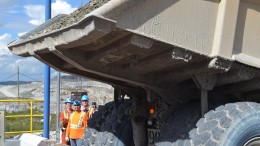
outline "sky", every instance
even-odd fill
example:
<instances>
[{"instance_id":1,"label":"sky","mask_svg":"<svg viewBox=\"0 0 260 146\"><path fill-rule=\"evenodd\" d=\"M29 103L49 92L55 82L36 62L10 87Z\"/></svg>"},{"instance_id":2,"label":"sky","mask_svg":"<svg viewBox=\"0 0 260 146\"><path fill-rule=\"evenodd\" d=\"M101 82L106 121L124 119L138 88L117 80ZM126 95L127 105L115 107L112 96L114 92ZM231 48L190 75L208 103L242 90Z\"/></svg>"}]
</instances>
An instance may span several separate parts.
<instances>
[{"instance_id":1,"label":"sky","mask_svg":"<svg viewBox=\"0 0 260 146\"><path fill-rule=\"evenodd\" d=\"M37 80L43 81L44 77L44 64L32 57L23 57L17 56L12 54L7 47L8 43L36 27L41 24L45 21L45 0L0 0L0 82L5 81L12 81L17 80L17 74L19 66L20 80L28 81ZM89 2L89 0L52 0L52 18L58 14L69 14L81 6ZM51 77L55 76L56 71L52 69L51 72Z\"/></svg>"}]
</instances>

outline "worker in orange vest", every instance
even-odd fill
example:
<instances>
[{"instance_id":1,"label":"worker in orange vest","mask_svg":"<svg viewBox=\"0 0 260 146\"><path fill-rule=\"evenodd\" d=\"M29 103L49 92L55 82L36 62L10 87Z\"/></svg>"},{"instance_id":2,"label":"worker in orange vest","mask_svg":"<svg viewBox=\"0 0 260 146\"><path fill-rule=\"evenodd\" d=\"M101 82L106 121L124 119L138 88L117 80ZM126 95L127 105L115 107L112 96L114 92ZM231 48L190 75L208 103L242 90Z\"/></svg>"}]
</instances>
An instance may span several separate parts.
<instances>
[{"instance_id":1,"label":"worker in orange vest","mask_svg":"<svg viewBox=\"0 0 260 146\"><path fill-rule=\"evenodd\" d=\"M81 104L82 102L81 109L82 111L87 112L88 112L89 117L90 119L95 111L95 108L89 105L89 99L88 95L83 95L81 99Z\"/></svg>"},{"instance_id":2,"label":"worker in orange vest","mask_svg":"<svg viewBox=\"0 0 260 146\"><path fill-rule=\"evenodd\" d=\"M70 145L69 141L66 141L65 138L66 134L66 130L68 123L69 118L72 112L73 112L72 105L73 101L72 98L67 98L65 102L66 109L60 114L61 132L61 140L62 144L65 144Z\"/></svg>"},{"instance_id":3,"label":"worker in orange vest","mask_svg":"<svg viewBox=\"0 0 260 146\"><path fill-rule=\"evenodd\" d=\"M70 141L71 145L72 146L82 146L83 142L82 139L84 135L84 130L87 126L88 117L88 113L86 112L81 111L80 106L81 105L80 101L76 100L73 103L74 108L74 112L71 114L69 119L67 128L66 133L66 141Z\"/></svg>"}]
</instances>

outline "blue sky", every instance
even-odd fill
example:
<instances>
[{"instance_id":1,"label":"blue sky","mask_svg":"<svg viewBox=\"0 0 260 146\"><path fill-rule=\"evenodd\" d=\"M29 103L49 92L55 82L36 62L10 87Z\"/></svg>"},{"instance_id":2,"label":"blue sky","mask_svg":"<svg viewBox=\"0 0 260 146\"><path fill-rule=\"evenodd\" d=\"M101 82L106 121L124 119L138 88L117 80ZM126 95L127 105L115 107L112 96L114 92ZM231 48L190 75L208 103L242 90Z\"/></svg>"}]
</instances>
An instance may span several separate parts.
<instances>
[{"instance_id":1,"label":"blue sky","mask_svg":"<svg viewBox=\"0 0 260 146\"><path fill-rule=\"evenodd\" d=\"M16 80L17 76L9 77L17 72L18 65L21 73L31 77L38 80L43 80L44 76L43 74L44 70L43 68L43 64L37 60L31 57L24 58L12 54L7 48L6 44L15 39L21 35L31 30L44 22L45 18L44 13L45 15L45 0L0 0L0 81L12 80ZM89 0L52 0L52 18L58 14L68 14L78 8L82 5L86 4ZM20 76L21 80L32 80L24 76ZM52 75L53 77L57 71L52 70ZM8 79L6 78L11 77Z\"/></svg>"}]
</instances>

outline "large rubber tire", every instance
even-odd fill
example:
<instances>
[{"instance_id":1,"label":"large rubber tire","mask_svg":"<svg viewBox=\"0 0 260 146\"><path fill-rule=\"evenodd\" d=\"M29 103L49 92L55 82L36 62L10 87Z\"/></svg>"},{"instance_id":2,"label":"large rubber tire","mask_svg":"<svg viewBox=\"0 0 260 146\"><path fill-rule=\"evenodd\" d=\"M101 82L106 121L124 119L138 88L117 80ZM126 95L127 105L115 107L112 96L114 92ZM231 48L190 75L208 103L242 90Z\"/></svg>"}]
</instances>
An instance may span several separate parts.
<instances>
[{"instance_id":1,"label":"large rubber tire","mask_svg":"<svg viewBox=\"0 0 260 146\"><path fill-rule=\"evenodd\" d=\"M168 111L167 112L167 116L165 116L166 118L162 124L161 128L160 129L161 133L159 138L155 139L155 145L160 146L173 146L171 145L178 146L191 144L189 140L189 133L192 129L196 127L196 125L197 121L201 118L200 103L201 102L195 101L190 101L190 102L180 105L180 107L179 108Z\"/></svg>"},{"instance_id":2,"label":"large rubber tire","mask_svg":"<svg viewBox=\"0 0 260 146\"><path fill-rule=\"evenodd\" d=\"M205 118L200 119L197 124L197 128L192 130L190 133L190 136L194 145L217 146L241 146L254 137L260 137L260 104L255 103L251 102L240 102L238 103L226 104L225 106L221 106L205 114Z\"/></svg>"},{"instance_id":3,"label":"large rubber tire","mask_svg":"<svg viewBox=\"0 0 260 146\"><path fill-rule=\"evenodd\" d=\"M209 111L204 117L199 120L196 125L197 127L190 131L189 135L189 139L179 140L175 142L171 143L171 142L165 143L167 142L163 142L159 145L165 144L169 145L187 146L191 145L198 146L241 146L251 139L255 137L260 137L260 105L256 103L250 102L240 102L236 103L227 104L224 106L220 106L214 110Z\"/></svg>"},{"instance_id":4,"label":"large rubber tire","mask_svg":"<svg viewBox=\"0 0 260 146\"><path fill-rule=\"evenodd\" d=\"M132 127L130 119L125 113L125 110L129 109L131 106L131 101L129 100L123 100L125 101L118 104L118 108L114 108L114 106L113 102L108 103L103 107L97 111L89 121L88 126L88 128L86 128L83 142L84 146L128 146L132 145L133 141L132 131Z\"/></svg>"}]
</instances>

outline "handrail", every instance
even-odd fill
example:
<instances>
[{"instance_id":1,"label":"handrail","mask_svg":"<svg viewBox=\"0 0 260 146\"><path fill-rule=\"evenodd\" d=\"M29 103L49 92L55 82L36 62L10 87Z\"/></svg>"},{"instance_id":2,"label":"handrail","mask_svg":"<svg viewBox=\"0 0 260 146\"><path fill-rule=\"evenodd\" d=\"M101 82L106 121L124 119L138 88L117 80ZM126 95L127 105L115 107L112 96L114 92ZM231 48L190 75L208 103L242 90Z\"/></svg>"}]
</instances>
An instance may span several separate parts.
<instances>
[{"instance_id":1,"label":"handrail","mask_svg":"<svg viewBox=\"0 0 260 146\"><path fill-rule=\"evenodd\" d=\"M23 99L19 100L0 100L0 102L31 102L29 101L38 102L43 102L43 100L39 100L27 99Z\"/></svg>"},{"instance_id":2,"label":"handrail","mask_svg":"<svg viewBox=\"0 0 260 146\"><path fill-rule=\"evenodd\" d=\"M41 114L33 114L33 103L36 102L42 102L45 100L40 100L26 99L22 99L20 100L0 100L0 102L26 102L24 103L29 102L30 104L30 114L26 115L13 115L5 116L5 118L17 118L26 117L30 117L30 127L29 131L13 131L5 132L5 134L12 134L27 133L39 132L43 132L43 130L33 130L33 117L42 117L45 115Z\"/></svg>"}]
</instances>

